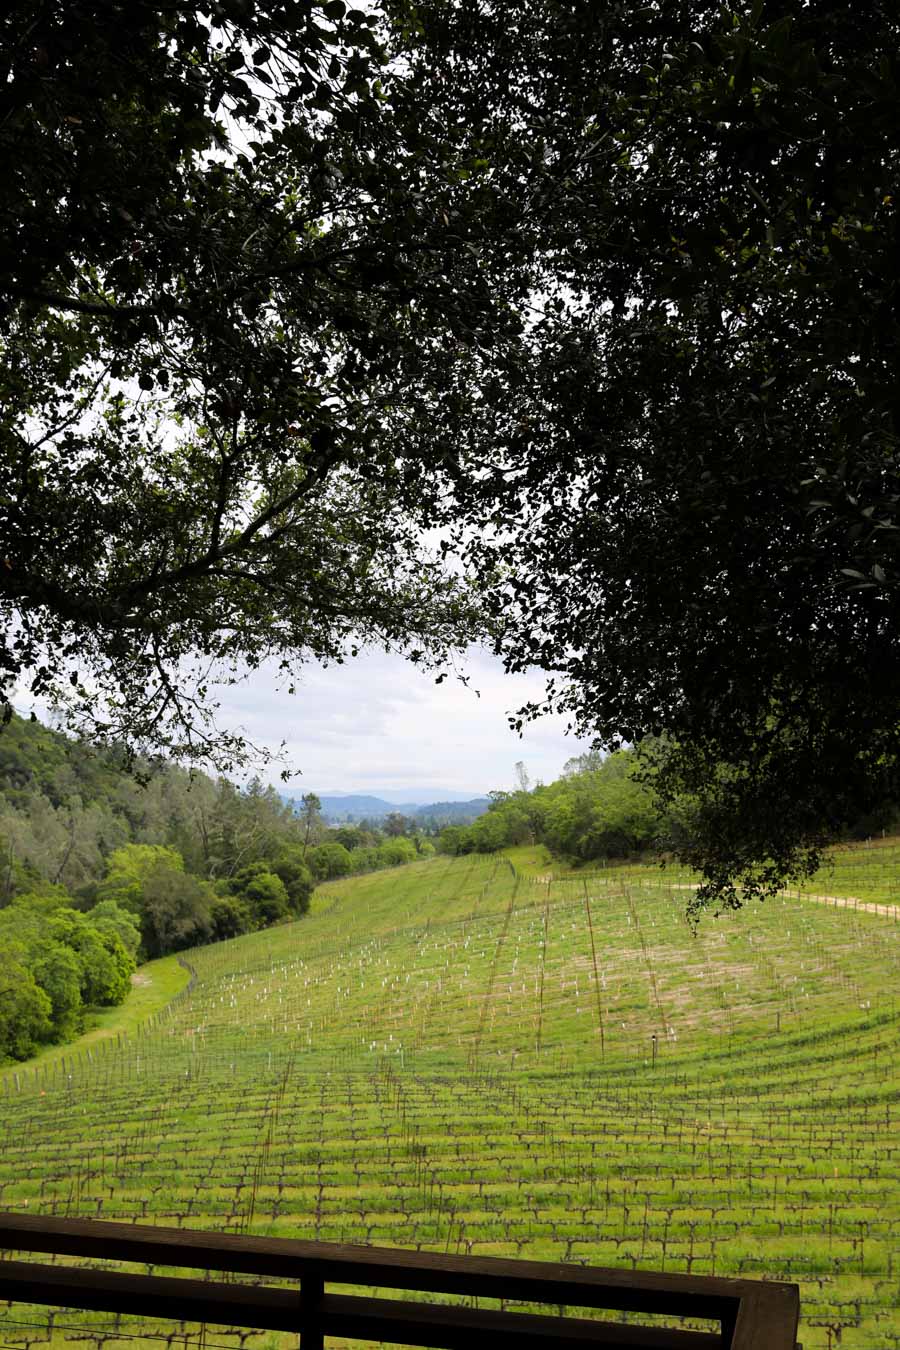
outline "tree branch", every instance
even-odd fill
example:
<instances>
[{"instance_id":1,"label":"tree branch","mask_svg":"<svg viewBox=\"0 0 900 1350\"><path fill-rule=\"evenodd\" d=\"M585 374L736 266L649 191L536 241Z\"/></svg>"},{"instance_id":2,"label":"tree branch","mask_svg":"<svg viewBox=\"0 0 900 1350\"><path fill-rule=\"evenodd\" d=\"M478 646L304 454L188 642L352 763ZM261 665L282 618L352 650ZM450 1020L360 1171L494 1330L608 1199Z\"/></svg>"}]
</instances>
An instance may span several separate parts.
<instances>
[{"instance_id":1,"label":"tree branch","mask_svg":"<svg viewBox=\"0 0 900 1350\"><path fill-rule=\"evenodd\" d=\"M174 314L184 317L190 316L190 310L181 305L169 304L161 300L151 303L136 305L113 305L96 301L89 301L55 292L33 291L20 290L16 288L12 292L17 299L43 304L50 307L102 318L123 318L156 315L163 313Z\"/></svg>"},{"instance_id":2,"label":"tree branch","mask_svg":"<svg viewBox=\"0 0 900 1350\"><path fill-rule=\"evenodd\" d=\"M275 502L246 526L236 538L218 548L209 547L203 556L150 580L136 582L119 593L128 599L149 594L160 589L191 579L213 569L217 562L240 553L250 546L264 527L273 519L287 511L323 481L341 457L341 451L335 450L322 458L297 488Z\"/></svg>"}]
</instances>

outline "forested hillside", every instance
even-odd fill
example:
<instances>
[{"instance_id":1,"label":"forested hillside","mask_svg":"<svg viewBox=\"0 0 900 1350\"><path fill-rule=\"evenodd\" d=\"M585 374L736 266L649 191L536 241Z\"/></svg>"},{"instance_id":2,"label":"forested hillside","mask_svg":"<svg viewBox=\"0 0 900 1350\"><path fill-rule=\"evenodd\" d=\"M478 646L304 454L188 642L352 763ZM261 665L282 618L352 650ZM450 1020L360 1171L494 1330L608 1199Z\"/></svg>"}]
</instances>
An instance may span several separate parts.
<instances>
[{"instance_id":1,"label":"forested hillside","mask_svg":"<svg viewBox=\"0 0 900 1350\"><path fill-rule=\"evenodd\" d=\"M94 749L37 723L13 717L0 734L0 1057L27 1058L44 1042L65 1040L82 1030L89 1008L122 1001L137 961L263 928L303 914L317 880L403 863L434 850L426 840L387 836L372 830L328 831L313 794L303 798L298 811L256 780L243 790L228 781L164 764L129 765L121 752Z\"/></svg>"}]
</instances>

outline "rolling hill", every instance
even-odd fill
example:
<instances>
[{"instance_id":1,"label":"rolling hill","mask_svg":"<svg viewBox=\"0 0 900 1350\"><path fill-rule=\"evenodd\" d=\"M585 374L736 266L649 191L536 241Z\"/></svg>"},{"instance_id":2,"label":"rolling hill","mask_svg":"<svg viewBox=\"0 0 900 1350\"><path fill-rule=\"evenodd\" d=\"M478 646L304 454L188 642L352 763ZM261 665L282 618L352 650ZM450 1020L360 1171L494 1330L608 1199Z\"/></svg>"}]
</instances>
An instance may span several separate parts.
<instances>
[{"instance_id":1,"label":"rolling hill","mask_svg":"<svg viewBox=\"0 0 900 1350\"><path fill-rule=\"evenodd\" d=\"M442 801L430 803L394 803L374 795L358 794L320 795L323 818L330 824L350 823L365 820L379 822L392 813L397 813L418 821L440 824L453 823L469 823L488 809L490 798L478 797L462 801ZM285 798L299 805L299 798Z\"/></svg>"},{"instance_id":2,"label":"rolling hill","mask_svg":"<svg viewBox=\"0 0 900 1350\"><path fill-rule=\"evenodd\" d=\"M512 856L445 858L323 886L304 921L190 952L191 985L132 1032L68 1048L33 1068L0 1074L0 1204L2 1208L451 1251L544 1258L611 1266L792 1279L802 1286L804 1347L884 1348L900 1344L896 1289L898 1232L897 1132L900 929L896 916L789 896L691 929L684 921L684 879L641 868L556 876L524 851ZM19 1324L47 1314L15 1308L0 1313L3 1343L23 1347L37 1334ZM870 868L882 898L898 876L899 852L884 849ZM216 1344L237 1346L239 1338L217 1328ZM80 1313L74 1322L100 1331L100 1319Z\"/></svg>"}]
</instances>

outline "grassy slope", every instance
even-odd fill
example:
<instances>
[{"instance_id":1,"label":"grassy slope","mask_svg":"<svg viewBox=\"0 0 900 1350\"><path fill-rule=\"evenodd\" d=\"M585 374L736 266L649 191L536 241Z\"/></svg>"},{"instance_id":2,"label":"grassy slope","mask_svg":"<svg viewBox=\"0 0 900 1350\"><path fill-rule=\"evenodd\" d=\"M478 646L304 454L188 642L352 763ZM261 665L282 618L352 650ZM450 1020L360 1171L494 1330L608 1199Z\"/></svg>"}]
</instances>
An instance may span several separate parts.
<instances>
[{"instance_id":1,"label":"grassy slope","mask_svg":"<svg viewBox=\"0 0 900 1350\"><path fill-rule=\"evenodd\" d=\"M684 892L662 884L654 868L555 877L533 850L507 858L440 860L322 887L306 921L195 952L198 984L163 1017L61 1072L49 1065L19 1092L0 1082L0 1206L226 1229L651 1268L799 1279L804 1301L803 1345L823 1348L840 1326L842 1348L900 1346L895 1284L900 1213L897 1182L897 984L900 926L887 919L788 898L690 930L683 921ZM873 877L880 898L897 900L889 849L840 862L845 886ZM27 1331L8 1325L3 1342L24 1343Z\"/></svg>"},{"instance_id":2,"label":"grassy slope","mask_svg":"<svg viewBox=\"0 0 900 1350\"><path fill-rule=\"evenodd\" d=\"M900 905L900 839L892 837L887 839L834 847L827 852L825 861L817 873L798 888L801 894L815 895L819 894L852 897L862 901ZM601 871L601 875L608 873L618 882L647 882L669 886L695 884L699 875L678 864L670 863L663 868L655 860L625 865L614 865ZM523 874L533 874L535 867L530 856L535 850L523 850ZM558 875L568 874L572 870L551 863L545 870ZM585 864L583 871L596 871L596 866Z\"/></svg>"}]
</instances>

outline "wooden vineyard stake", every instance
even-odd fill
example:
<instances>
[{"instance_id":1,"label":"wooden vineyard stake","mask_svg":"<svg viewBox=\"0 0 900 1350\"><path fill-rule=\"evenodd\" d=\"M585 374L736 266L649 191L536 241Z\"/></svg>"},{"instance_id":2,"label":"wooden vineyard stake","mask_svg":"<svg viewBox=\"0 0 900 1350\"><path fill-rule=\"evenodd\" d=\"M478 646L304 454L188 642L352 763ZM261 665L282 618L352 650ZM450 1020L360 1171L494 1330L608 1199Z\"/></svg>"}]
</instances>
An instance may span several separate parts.
<instances>
[{"instance_id":1,"label":"wooden vineyard stake","mask_svg":"<svg viewBox=\"0 0 900 1350\"><path fill-rule=\"evenodd\" d=\"M587 888L587 882L584 881L584 895L590 938L594 981L597 1004L601 1049L601 1057L605 1052L605 1035L602 1005L601 988L598 973L595 943L591 911Z\"/></svg>"}]
</instances>

